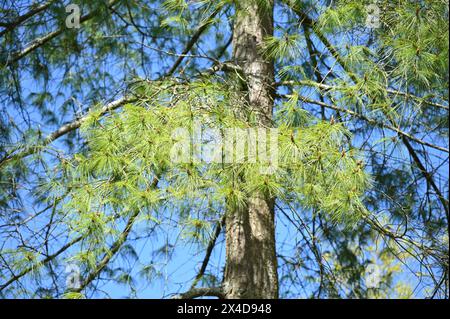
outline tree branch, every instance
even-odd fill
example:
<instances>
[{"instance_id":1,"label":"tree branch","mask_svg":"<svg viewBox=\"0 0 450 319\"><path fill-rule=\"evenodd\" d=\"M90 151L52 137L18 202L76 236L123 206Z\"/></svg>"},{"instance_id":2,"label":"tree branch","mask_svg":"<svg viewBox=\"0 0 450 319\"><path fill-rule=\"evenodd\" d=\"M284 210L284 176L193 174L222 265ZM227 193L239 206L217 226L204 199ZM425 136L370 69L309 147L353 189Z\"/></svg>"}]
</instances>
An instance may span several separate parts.
<instances>
[{"instance_id":1,"label":"tree branch","mask_svg":"<svg viewBox=\"0 0 450 319\"><path fill-rule=\"evenodd\" d=\"M328 50L354 83L358 83L359 81L357 77L348 67L338 51L336 49L328 40L318 27L316 22L310 18L298 7L286 0L283 0L293 11L301 19L302 23L305 23L311 26L319 40L323 43ZM410 143L410 139L398 132L402 141L407 149L413 160L425 178L427 182L434 190L445 211L447 222L448 224L449 216L449 211L448 202L442 194L431 175L425 168L415 150ZM394 129L399 126L390 115L383 112L391 124ZM448 153L447 149L443 148L442 150Z\"/></svg>"},{"instance_id":2,"label":"tree branch","mask_svg":"<svg viewBox=\"0 0 450 319\"><path fill-rule=\"evenodd\" d=\"M214 19L217 14L221 11L222 7L223 6L218 6L209 17L205 23L199 26L194 34L190 39L186 45L184 49L167 73L166 76L171 76L182 62L186 56L195 44L199 39L202 34L207 28L210 24L210 20Z\"/></svg>"},{"instance_id":3,"label":"tree branch","mask_svg":"<svg viewBox=\"0 0 450 319\"><path fill-rule=\"evenodd\" d=\"M43 11L48 8L51 4L55 2L55 0L51 0L33 9L32 9L26 13L20 16L13 21L4 23L2 21L1 26L6 28L0 32L0 37L9 32L15 28L23 22L35 15Z\"/></svg>"},{"instance_id":4,"label":"tree branch","mask_svg":"<svg viewBox=\"0 0 450 319\"><path fill-rule=\"evenodd\" d=\"M126 240L139 213L138 209L129 219L125 228L117 240L113 244L110 249L103 257L96 267L87 277L82 283L79 288L71 290L75 292L80 292L90 284L100 273L104 269L115 254L119 251L123 244Z\"/></svg>"},{"instance_id":5,"label":"tree branch","mask_svg":"<svg viewBox=\"0 0 450 319\"><path fill-rule=\"evenodd\" d=\"M36 39L28 46L25 49L18 51L12 53L10 58L6 60L6 64L16 63L17 61L26 56L33 51L38 48L50 41L61 34L68 29L66 27L62 27L40 38ZM91 19L96 16L98 10L95 10L85 15L80 18L80 24ZM110 7L119 1L117 0L110 0L107 6Z\"/></svg>"},{"instance_id":6,"label":"tree branch","mask_svg":"<svg viewBox=\"0 0 450 319\"><path fill-rule=\"evenodd\" d=\"M191 289L195 288L195 287L199 281L203 276L206 270L211 255L217 239L219 236L222 229L225 224L225 216L227 215L224 215L219 222L217 222L214 233L208 244L208 245L204 259L202 263L202 265L191 286Z\"/></svg>"},{"instance_id":7,"label":"tree branch","mask_svg":"<svg viewBox=\"0 0 450 319\"><path fill-rule=\"evenodd\" d=\"M65 251L83 239L83 236L79 236L68 243L59 249L58 251L39 262L27 268L22 271L17 275L15 275L8 280L3 284L0 287L0 291L1 291L8 286L33 270L39 265L44 265L51 261Z\"/></svg>"},{"instance_id":8,"label":"tree branch","mask_svg":"<svg viewBox=\"0 0 450 319\"><path fill-rule=\"evenodd\" d=\"M333 90L337 91L342 89L341 87L335 86L330 85L319 82L321 81L316 82L307 80L297 80L295 81L286 81L276 82L275 85L278 86L304 85L307 86L316 87L323 90ZM420 97L410 94L405 93L397 90L386 88L386 91L389 95L406 97L404 98L408 99L412 99L420 103L420 104L424 104L442 109L447 111L449 110L449 106L425 100L425 98Z\"/></svg>"},{"instance_id":9,"label":"tree branch","mask_svg":"<svg viewBox=\"0 0 450 319\"><path fill-rule=\"evenodd\" d=\"M90 114L88 114L80 118L64 125L59 128L55 131L48 135L41 143L25 147L18 147L14 150L10 152L6 155L0 160L0 167L4 166L7 163L14 160L18 160L34 153L51 143L60 137L80 127L88 118ZM118 99L103 106L100 112L101 115L108 113L108 112L118 108L124 104L136 101L136 99L128 97L123 97Z\"/></svg>"},{"instance_id":10,"label":"tree branch","mask_svg":"<svg viewBox=\"0 0 450 319\"><path fill-rule=\"evenodd\" d=\"M193 288L185 292L172 297L172 299L192 299L200 297L210 296L217 297L220 299L224 299L225 295L222 288L218 287L207 288L203 287L204 288Z\"/></svg>"},{"instance_id":11,"label":"tree branch","mask_svg":"<svg viewBox=\"0 0 450 319\"><path fill-rule=\"evenodd\" d=\"M444 152L449 153L449 149L427 142L415 137L414 136L395 127L391 125L379 122L364 115L354 111L346 109L319 101L308 98L303 96L299 96L301 101L309 103L314 104L331 109L337 111L346 113L350 115L361 119L371 124L391 130L395 132L402 137L403 137L418 143ZM290 96L284 95L278 95L278 97L288 97Z\"/></svg>"},{"instance_id":12,"label":"tree branch","mask_svg":"<svg viewBox=\"0 0 450 319\"><path fill-rule=\"evenodd\" d=\"M129 218L125 227L118 239L115 241L107 253L103 257L92 272L91 272L78 288L71 290L75 292L80 292L89 285L92 281L96 279L97 277L110 261L117 253L120 249L127 239L130 232L140 212L138 209ZM158 182L158 178L155 177L152 182L151 187L153 188L157 186Z\"/></svg>"},{"instance_id":13,"label":"tree branch","mask_svg":"<svg viewBox=\"0 0 450 319\"><path fill-rule=\"evenodd\" d=\"M0 159L0 168L10 161L20 159L32 154L41 148L46 146L58 138L80 127L83 122L89 117L87 115L81 118L64 125L46 137L42 143L38 145L33 145L25 148L25 149L14 155L13 154L24 148L18 147ZM201 35L206 29L209 23L205 23L197 28L197 31L190 40L183 51L167 73L163 77L167 77L173 75L173 74ZM110 111L118 108L124 104L135 101L136 100L124 97L105 105L102 109L101 114L105 114ZM222 7L218 7L211 15L208 20L213 19L220 11ZM111 6L119 0L111 0L109 6ZM63 31L60 30L54 32ZM220 66L221 68L225 66ZM49 37L50 35L45 36Z\"/></svg>"}]
</instances>

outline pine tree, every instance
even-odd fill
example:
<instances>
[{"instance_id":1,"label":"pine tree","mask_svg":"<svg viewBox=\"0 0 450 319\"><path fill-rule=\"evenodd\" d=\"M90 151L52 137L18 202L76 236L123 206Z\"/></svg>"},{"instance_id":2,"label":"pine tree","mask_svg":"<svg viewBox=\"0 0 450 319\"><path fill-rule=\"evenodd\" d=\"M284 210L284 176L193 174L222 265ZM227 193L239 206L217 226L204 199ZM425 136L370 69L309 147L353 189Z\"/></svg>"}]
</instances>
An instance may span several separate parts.
<instances>
[{"instance_id":1,"label":"pine tree","mask_svg":"<svg viewBox=\"0 0 450 319\"><path fill-rule=\"evenodd\" d=\"M147 287L161 282L172 290L161 292L160 297L193 298L212 296L223 298L406 298L417 297L448 298L448 3L444 1L381 1L238 0L202 1L168 0L52 1L37 5L25 0L4 3L0 15L1 144L0 149L0 297L85 298L115 294L115 285L124 285L129 297L146 297ZM171 265L179 263L180 250L195 262L177 290Z\"/></svg>"}]
</instances>

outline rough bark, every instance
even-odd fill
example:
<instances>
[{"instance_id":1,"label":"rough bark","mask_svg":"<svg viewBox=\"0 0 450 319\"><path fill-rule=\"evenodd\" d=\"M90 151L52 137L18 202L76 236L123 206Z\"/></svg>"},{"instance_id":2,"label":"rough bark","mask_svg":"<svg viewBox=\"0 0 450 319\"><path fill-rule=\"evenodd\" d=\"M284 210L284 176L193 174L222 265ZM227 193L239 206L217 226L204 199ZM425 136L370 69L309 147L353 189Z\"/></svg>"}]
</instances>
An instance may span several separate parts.
<instances>
[{"instance_id":1,"label":"rough bark","mask_svg":"<svg viewBox=\"0 0 450 319\"><path fill-rule=\"evenodd\" d=\"M245 208L230 212L226 215L226 255L227 259L223 285L225 298L278 298L278 287L277 264L275 247L274 200L261 194L252 194L248 200ZM242 68L246 82L249 106L257 116L260 125L269 125L272 116L273 102L273 91L271 85L274 81L274 69L273 62L262 56L260 47L264 38L273 34L273 1L265 1L268 3L263 7L255 0L237 1L233 38L233 59Z\"/></svg>"}]
</instances>

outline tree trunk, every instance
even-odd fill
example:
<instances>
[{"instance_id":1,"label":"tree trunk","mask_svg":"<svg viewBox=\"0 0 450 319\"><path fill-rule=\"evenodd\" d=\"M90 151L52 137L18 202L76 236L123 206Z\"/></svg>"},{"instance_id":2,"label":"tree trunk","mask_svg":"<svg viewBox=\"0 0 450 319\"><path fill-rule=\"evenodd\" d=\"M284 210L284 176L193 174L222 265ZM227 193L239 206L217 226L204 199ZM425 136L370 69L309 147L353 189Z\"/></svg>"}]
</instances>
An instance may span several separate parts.
<instances>
[{"instance_id":1,"label":"tree trunk","mask_svg":"<svg viewBox=\"0 0 450 319\"><path fill-rule=\"evenodd\" d=\"M226 264L223 287L226 298L278 298L278 287L277 264L275 247L274 200L260 194L253 194L248 200L245 208L228 213L226 220ZM272 84L274 80L274 69L273 62L263 57L260 51L260 45L265 37L273 34L273 0L266 0L267 4L263 7L255 0L239 0L236 5L236 17L234 25L233 42L233 59L242 68L246 81L249 105L254 112L258 114L258 122L263 125L270 125L273 106L273 95Z\"/></svg>"}]
</instances>

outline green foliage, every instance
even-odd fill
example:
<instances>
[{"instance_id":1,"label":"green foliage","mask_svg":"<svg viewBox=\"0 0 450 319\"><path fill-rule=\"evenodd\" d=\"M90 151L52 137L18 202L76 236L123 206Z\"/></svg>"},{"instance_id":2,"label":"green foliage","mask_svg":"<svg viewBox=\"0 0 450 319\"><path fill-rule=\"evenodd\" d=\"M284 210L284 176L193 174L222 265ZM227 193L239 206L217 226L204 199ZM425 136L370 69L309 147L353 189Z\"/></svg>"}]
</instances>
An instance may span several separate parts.
<instances>
[{"instance_id":1,"label":"green foliage","mask_svg":"<svg viewBox=\"0 0 450 319\"><path fill-rule=\"evenodd\" d=\"M272 36L265 39L263 53L267 56L279 60L286 61L290 61L295 59L299 57L303 49L300 45L301 44L300 39L301 39L300 35L296 34L287 34L287 33L278 37Z\"/></svg>"},{"instance_id":2,"label":"green foliage","mask_svg":"<svg viewBox=\"0 0 450 319\"><path fill-rule=\"evenodd\" d=\"M230 66L232 30L236 6L257 4L262 11L272 7L272 0L184 1L180 0L118 1L108 8L105 1L78 0L83 15L91 14L79 30L65 28L65 7L70 1L52 1L50 6L0 36L0 226L0 297L85 298L84 294L62 289L64 262L73 262L80 266L83 279L105 258L112 257L90 288L101 295L97 282L119 282L130 298L136 296L139 286L169 281L166 265L177 251L188 248L196 258L212 237L213 229L225 211L245 205L250 194L260 193L276 197L277 248L281 297L383 298L396 297L448 296L448 216L442 204L448 201L448 155L418 143L422 140L448 149L448 1L297 0L275 1L274 35L265 38L259 48L267 59L275 60L274 117L269 127L262 127L246 102L246 96L231 79L244 75L223 68L210 78L211 66ZM242 163L206 163L193 138L186 142L185 133L195 134L198 122L203 130L217 129L221 134L231 134L227 129L277 128L278 156L273 167L244 154ZM0 19L6 25L36 6L30 0L3 3ZM366 266L378 265L382 271L381 285L376 289L364 286ZM66 124L82 120L81 135L76 129L47 144L44 137ZM102 112L103 103L125 93L137 100L108 113ZM199 283L209 286L220 286L220 262L215 269L210 265ZM9 59L41 38L60 30L59 34L13 63ZM202 26L207 26L170 77L164 76ZM380 27L367 25L369 4L380 8ZM176 162L172 156L186 154L173 149L188 143L188 161ZM137 215L130 239L121 237L125 225ZM417 139L409 141L414 153L403 145L404 139L395 129ZM81 237L80 241L47 260L69 241ZM316 22L310 25L288 7L298 10ZM116 242L121 246L115 255L111 249ZM155 240L158 247L140 247ZM428 178L412 154L424 165ZM207 135L203 143L213 145Z\"/></svg>"},{"instance_id":3,"label":"green foliage","mask_svg":"<svg viewBox=\"0 0 450 319\"><path fill-rule=\"evenodd\" d=\"M361 74L368 76L367 71L374 67L385 74L384 79L388 76L392 82L399 81L400 85L405 81L423 88L431 88L442 87L443 83L439 83L448 69L448 42L446 38L448 33L448 24L445 16L448 16L448 4L444 1L425 1L421 4L405 0L379 1L375 4L379 10L377 18L380 23L380 27L372 27L372 32L378 44L377 51L372 56L377 56L379 61L384 62L374 64L368 57L360 56L358 46L352 46L345 56L346 63L352 63L352 60L358 59L360 65L352 68L362 70ZM366 22L369 14L368 5L374 5L373 1L354 1L340 0L336 6L327 10L320 16L319 27L325 32L346 32L350 30L367 29L371 28ZM362 61L366 66L361 68ZM362 50L368 50L364 46Z\"/></svg>"},{"instance_id":4,"label":"green foliage","mask_svg":"<svg viewBox=\"0 0 450 319\"><path fill-rule=\"evenodd\" d=\"M172 160L174 146L182 142L173 137L178 127L192 131L197 120L201 122L203 126L222 130L232 127L245 128L252 127L250 122L240 119L235 113L236 108L245 109L239 94L229 90L226 84L209 81L181 84L176 82L144 83L136 89L145 94L138 103L126 105L122 111L100 118L95 111L83 125L82 130L89 146L89 153L75 155L70 165L66 165L65 183L70 190L70 200L65 207L74 216L71 229L77 232L88 232L93 236L108 233L107 225L115 212L123 216L141 210L149 213L161 204L190 202L193 207L197 201L207 197L214 202L236 206L243 205L243 199L254 193L263 193L284 200L296 198L307 208L318 208L328 213L333 220L352 223L360 219L365 212L361 199L369 184L367 176L356 151L348 148L347 139L350 135L343 125L318 121L298 107L298 100L294 97L280 109L274 124L278 131L277 139L279 152L278 165L274 174L261 174L266 163L258 162L228 163L208 163L195 156L190 156L187 162L177 163ZM208 228L201 221L202 215L199 219L189 219L187 233L198 238L200 229ZM159 180L159 188L152 187L154 178ZM111 215L98 213L106 209Z\"/></svg>"}]
</instances>

